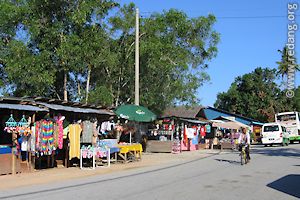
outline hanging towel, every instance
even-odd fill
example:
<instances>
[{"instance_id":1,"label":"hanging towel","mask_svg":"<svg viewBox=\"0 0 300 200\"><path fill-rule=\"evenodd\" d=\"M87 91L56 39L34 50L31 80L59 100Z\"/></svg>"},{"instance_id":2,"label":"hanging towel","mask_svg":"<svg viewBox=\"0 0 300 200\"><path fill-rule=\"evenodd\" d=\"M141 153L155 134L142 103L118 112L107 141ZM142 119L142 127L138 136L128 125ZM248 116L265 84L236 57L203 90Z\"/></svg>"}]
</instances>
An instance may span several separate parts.
<instances>
[{"instance_id":1,"label":"hanging towel","mask_svg":"<svg viewBox=\"0 0 300 200\"><path fill-rule=\"evenodd\" d=\"M80 135L82 131L82 129L80 125L78 124L72 124L70 125L69 126L69 138L70 142L69 159L71 160L73 158L80 158Z\"/></svg>"}]
</instances>

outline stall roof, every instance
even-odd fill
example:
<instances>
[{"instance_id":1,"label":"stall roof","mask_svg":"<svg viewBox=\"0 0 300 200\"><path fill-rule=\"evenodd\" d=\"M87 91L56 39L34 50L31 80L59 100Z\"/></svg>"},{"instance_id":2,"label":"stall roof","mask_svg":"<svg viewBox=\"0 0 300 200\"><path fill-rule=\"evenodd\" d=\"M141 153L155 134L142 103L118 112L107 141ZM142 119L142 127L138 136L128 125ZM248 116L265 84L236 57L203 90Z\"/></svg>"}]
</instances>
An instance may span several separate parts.
<instances>
[{"instance_id":1,"label":"stall roof","mask_svg":"<svg viewBox=\"0 0 300 200\"><path fill-rule=\"evenodd\" d=\"M101 106L85 104L78 102L69 102L61 100L47 98L39 97L22 97L24 98L16 97L0 97L0 104L2 105L0 108L4 108L21 110L38 111L49 111L49 109L56 110L66 111L80 113L87 113L85 114L91 113L103 115L115 115L111 110L110 112L109 108L104 108ZM11 106L6 106L6 104L10 105Z\"/></svg>"},{"instance_id":2,"label":"stall roof","mask_svg":"<svg viewBox=\"0 0 300 200\"><path fill-rule=\"evenodd\" d=\"M67 106L60 105L54 104L52 104L40 102L36 102L36 103L44 106L50 109L55 110L62 110L71 112L84 113L92 113L106 115L114 115L114 113L110 111L102 109L83 108L82 108Z\"/></svg>"},{"instance_id":3,"label":"stall roof","mask_svg":"<svg viewBox=\"0 0 300 200\"><path fill-rule=\"evenodd\" d=\"M33 111L40 111L38 112L45 111L49 111L46 109L40 108L36 106L27 105L17 104L13 104L1 103L0 106L0 108L5 109L18 110Z\"/></svg>"},{"instance_id":4,"label":"stall roof","mask_svg":"<svg viewBox=\"0 0 300 200\"><path fill-rule=\"evenodd\" d=\"M206 124L209 122L206 122L198 120L189 119L179 118L180 120L192 123L197 124Z\"/></svg>"},{"instance_id":5,"label":"stall roof","mask_svg":"<svg viewBox=\"0 0 300 200\"><path fill-rule=\"evenodd\" d=\"M221 123L219 122L215 122L211 125L214 127L224 128L231 129L249 128L250 127L246 125L237 121L229 121Z\"/></svg>"},{"instance_id":6,"label":"stall roof","mask_svg":"<svg viewBox=\"0 0 300 200\"><path fill-rule=\"evenodd\" d=\"M175 117L186 118L195 119L198 115L199 111L204 107L199 106L189 107L183 106L180 106L176 107L170 107L165 109L163 113L160 117L162 118L169 117Z\"/></svg>"},{"instance_id":7,"label":"stall roof","mask_svg":"<svg viewBox=\"0 0 300 200\"><path fill-rule=\"evenodd\" d=\"M265 123L257 122L253 121L252 124L254 125L258 125L263 126L264 124Z\"/></svg>"}]
</instances>

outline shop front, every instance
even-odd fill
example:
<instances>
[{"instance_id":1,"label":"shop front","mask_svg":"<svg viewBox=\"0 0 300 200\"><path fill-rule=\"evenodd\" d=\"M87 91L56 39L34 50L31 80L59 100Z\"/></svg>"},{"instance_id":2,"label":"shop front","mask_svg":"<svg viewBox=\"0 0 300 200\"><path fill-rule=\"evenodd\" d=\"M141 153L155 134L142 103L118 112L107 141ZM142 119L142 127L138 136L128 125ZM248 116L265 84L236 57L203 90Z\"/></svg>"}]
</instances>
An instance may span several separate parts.
<instances>
[{"instance_id":1,"label":"shop front","mask_svg":"<svg viewBox=\"0 0 300 200\"><path fill-rule=\"evenodd\" d=\"M14 102L7 102L1 99L0 106L1 115L0 134L0 174L13 174L30 171L34 168L30 164L32 157L31 151L28 150L29 144L25 142L31 137L31 130L30 125L40 113L45 113L49 110L46 109L37 107L37 106L17 104Z\"/></svg>"},{"instance_id":2,"label":"shop front","mask_svg":"<svg viewBox=\"0 0 300 200\"><path fill-rule=\"evenodd\" d=\"M152 129L150 129L148 134L147 151L152 152L158 152L179 153L182 151L189 151L198 150L200 144L204 143L204 139L206 135L206 131L205 127L210 125L206 122L194 119L188 119L176 117L169 118L164 118L156 121ZM208 127L207 129L209 132L210 130Z\"/></svg>"},{"instance_id":3,"label":"shop front","mask_svg":"<svg viewBox=\"0 0 300 200\"><path fill-rule=\"evenodd\" d=\"M222 149L235 149L237 144L237 141L241 132L241 128L245 128L249 131L250 131L250 127L246 125L236 121L231 121L227 119L222 120L212 120L215 121L212 125L215 129L215 136L213 140L213 145Z\"/></svg>"},{"instance_id":4,"label":"shop front","mask_svg":"<svg viewBox=\"0 0 300 200\"><path fill-rule=\"evenodd\" d=\"M56 100L47 100L43 99L27 100L15 98L3 98L0 104L2 124L0 138L0 159L1 163L0 170L1 174L14 174L20 172L31 171L34 169L41 169L57 167L59 165L67 167L72 166L78 166L80 158L80 150L82 146L87 145L96 146L99 134L99 124L114 115L110 110L79 107L77 102L76 108L71 101L62 105L62 101Z\"/></svg>"}]
</instances>

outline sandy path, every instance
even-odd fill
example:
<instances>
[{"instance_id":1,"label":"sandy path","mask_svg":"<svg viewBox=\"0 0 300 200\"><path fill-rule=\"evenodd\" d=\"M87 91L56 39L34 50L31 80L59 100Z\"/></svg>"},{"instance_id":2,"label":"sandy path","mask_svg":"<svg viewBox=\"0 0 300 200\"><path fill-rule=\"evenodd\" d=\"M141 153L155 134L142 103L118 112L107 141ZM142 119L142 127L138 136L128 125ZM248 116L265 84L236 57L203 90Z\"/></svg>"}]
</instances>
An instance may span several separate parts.
<instances>
[{"instance_id":1,"label":"sandy path","mask_svg":"<svg viewBox=\"0 0 300 200\"><path fill-rule=\"evenodd\" d=\"M94 170L82 170L78 167L64 168L57 168L41 170L37 170L31 173L26 173L18 174L13 176L9 175L0 176L0 190L4 190L19 187L37 185L58 182L62 180L68 180L81 178L91 176L111 173L137 168L152 166L156 166L164 164L169 164L187 161L195 159L202 158L206 157L210 155L220 153L216 150L196 150L198 151L184 152L179 154L163 153L144 153L142 156L142 160L140 161L125 163L112 163L110 168L106 167L97 168Z\"/></svg>"}]
</instances>

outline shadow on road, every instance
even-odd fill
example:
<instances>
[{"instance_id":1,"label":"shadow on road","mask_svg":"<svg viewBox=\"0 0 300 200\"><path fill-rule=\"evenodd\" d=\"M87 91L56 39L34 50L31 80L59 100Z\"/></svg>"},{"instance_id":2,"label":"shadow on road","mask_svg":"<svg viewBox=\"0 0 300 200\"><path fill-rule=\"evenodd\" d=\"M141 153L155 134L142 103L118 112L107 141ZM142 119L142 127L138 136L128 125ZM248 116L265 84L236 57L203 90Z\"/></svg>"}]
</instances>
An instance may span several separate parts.
<instances>
[{"instance_id":1,"label":"shadow on road","mask_svg":"<svg viewBox=\"0 0 300 200\"><path fill-rule=\"evenodd\" d=\"M300 175L296 174L292 174L285 176L273 182L268 184L267 186L273 189L277 190L295 197L300 198L300 192L299 188L300 182Z\"/></svg>"},{"instance_id":2,"label":"shadow on road","mask_svg":"<svg viewBox=\"0 0 300 200\"><path fill-rule=\"evenodd\" d=\"M300 159L300 149L295 149L289 148L279 147L277 148L269 148L251 149L251 154L261 154L269 156L276 156L291 157L295 158Z\"/></svg>"},{"instance_id":3,"label":"shadow on road","mask_svg":"<svg viewBox=\"0 0 300 200\"><path fill-rule=\"evenodd\" d=\"M237 161L233 160L221 159L215 159L216 161L223 162L227 162L231 164L239 164L240 166L241 163Z\"/></svg>"}]
</instances>

